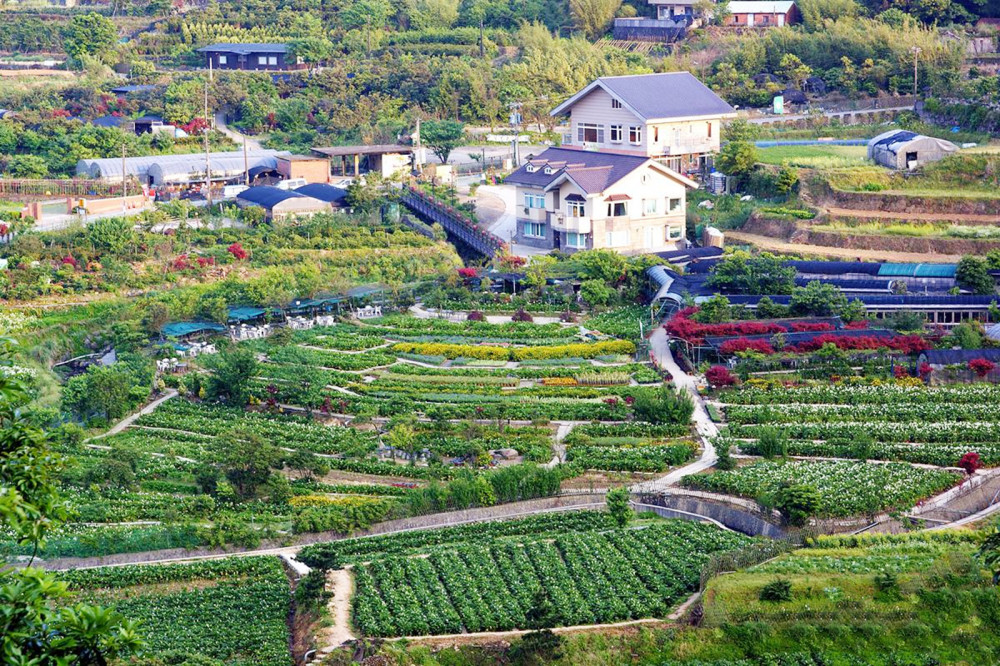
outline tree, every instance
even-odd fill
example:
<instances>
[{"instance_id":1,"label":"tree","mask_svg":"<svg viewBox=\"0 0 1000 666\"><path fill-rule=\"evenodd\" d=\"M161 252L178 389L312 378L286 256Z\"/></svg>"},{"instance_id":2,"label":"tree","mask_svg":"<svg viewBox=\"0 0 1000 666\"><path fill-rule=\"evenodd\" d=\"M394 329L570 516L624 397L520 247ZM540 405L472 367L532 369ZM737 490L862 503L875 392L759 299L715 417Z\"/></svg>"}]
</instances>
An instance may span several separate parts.
<instances>
[{"instance_id":1,"label":"tree","mask_svg":"<svg viewBox=\"0 0 1000 666\"><path fill-rule=\"evenodd\" d=\"M561 659L563 638L551 631L548 627L557 626L565 621L544 587L538 587L534 593L531 605L525 615L526 625L535 630L524 635L520 641L512 647L511 653L514 663L526 666L542 666Z\"/></svg>"},{"instance_id":2,"label":"tree","mask_svg":"<svg viewBox=\"0 0 1000 666\"><path fill-rule=\"evenodd\" d=\"M755 144L745 141L729 141L722 148L716 158L715 164L722 173L739 179L747 176L754 171L759 160L759 154Z\"/></svg>"},{"instance_id":3,"label":"tree","mask_svg":"<svg viewBox=\"0 0 1000 666\"><path fill-rule=\"evenodd\" d=\"M847 297L834 285L813 280L804 287L797 287L793 289L789 303L790 313L796 316L808 316L827 317L839 315L847 306Z\"/></svg>"},{"instance_id":4,"label":"tree","mask_svg":"<svg viewBox=\"0 0 1000 666\"><path fill-rule=\"evenodd\" d=\"M270 480L271 470L279 464L280 459L279 450L252 432L236 429L219 436L214 444L213 453L213 462L229 482L239 499L246 500L256 497L258 490Z\"/></svg>"},{"instance_id":5,"label":"tree","mask_svg":"<svg viewBox=\"0 0 1000 666\"><path fill-rule=\"evenodd\" d=\"M589 306L596 307L606 305L611 302L614 297L616 292L608 286L602 280L590 279L582 282L580 288L580 296Z\"/></svg>"},{"instance_id":6,"label":"tree","mask_svg":"<svg viewBox=\"0 0 1000 666\"><path fill-rule=\"evenodd\" d=\"M747 142L752 143L757 140L760 134L760 129L759 125L753 124L742 118L737 118L726 124L725 124L723 133L727 141L732 142Z\"/></svg>"},{"instance_id":7,"label":"tree","mask_svg":"<svg viewBox=\"0 0 1000 666\"><path fill-rule=\"evenodd\" d=\"M331 41L322 37L307 37L300 39L292 40L289 46L291 54L293 57L311 65L319 64L327 60L333 53L333 45Z\"/></svg>"},{"instance_id":8,"label":"tree","mask_svg":"<svg viewBox=\"0 0 1000 666\"><path fill-rule=\"evenodd\" d=\"M776 187L779 192L783 194L789 194L798 184L799 180L798 171L786 165L780 169L776 183Z\"/></svg>"},{"instance_id":9,"label":"tree","mask_svg":"<svg viewBox=\"0 0 1000 666\"><path fill-rule=\"evenodd\" d=\"M402 451L410 455L411 465L416 463L414 455L417 440L415 431L413 427L406 423L401 423L394 426L388 433L386 437L387 442L393 449L393 457L395 457L395 451Z\"/></svg>"},{"instance_id":10,"label":"tree","mask_svg":"<svg viewBox=\"0 0 1000 666\"><path fill-rule=\"evenodd\" d=\"M986 566L990 568L992 572L993 583L995 586L1000 585L1000 529L996 529L993 533L988 536L982 543L977 554Z\"/></svg>"},{"instance_id":11,"label":"tree","mask_svg":"<svg viewBox=\"0 0 1000 666\"><path fill-rule=\"evenodd\" d=\"M612 250L602 249L579 252L574 255L574 261L579 263L580 276L584 279L596 279L604 282L611 286L615 286L625 279L628 261L624 256Z\"/></svg>"},{"instance_id":12,"label":"tree","mask_svg":"<svg viewBox=\"0 0 1000 666\"><path fill-rule=\"evenodd\" d=\"M421 141L431 149L443 163L447 163L449 156L453 149L461 145L464 139L464 123L454 120L429 120L421 123L420 134Z\"/></svg>"},{"instance_id":13,"label":"tree","mask_svg":"<svg viewBox=\"0 0 1000 666\"><path fill-rule=\"evenodd\" d=\"M630 494L627 488L623 487L620 487L609 490L606 496L606 504L608 512L616 524L620 527L625 527L628 523L632 514L632 510L630 504Z\"/></svg>"},{"instance_id":14,"label":"tree","mask_svg":"<svg viewBox=\"0 0 1000 666\"><path fill-rule=\"evenodd\" d=\"M91 12L84 14L75 14L64 29L64 50L78 65L83 56L98 56L106 59L115 52L118 39L118 34L115 24L109 19L99 14Z\"/></svg>"},{"instance_id":15,"label":"tree","mask_svg":"<svg viewBox=\"0 0 1000 666\"><path fill-rule=\"evenodd\" d=\"M779 72L797 89L801 89L804 82L812 73L812 69L803 63L799 57L790 53L786 53L781 59L779 66Z\"/></svg>"},{"instance_id":16,"label":"tree","mask_svg":"<svg viewBox=\"0 0 1000 666\"><path fill-rule=\"evenodd\" d=\"M114 255L119 255L134 242L135 234L132 222L123 217L108 217L95 220L88 225L87 230L88 239L95 250L108 252Z\"/></svg>"},{"instance_id":17,"label":"tree","mask_svg":"<svg viewBox=\"0 0 1000 666\"><path fill-rule=\"evenodd\" d=\"M38 155L14 155L7 162L6 172L12 177L29 179L36 178L43 178L48 175L48 165L45 159Z\"/></svg>"},{"instance_id":18,"label":"tree","mask_svg":"<svg viewBox=\"0 0 1000 666\"><path fill-rule=\"evenodd\" d=\"M960 261L956 269L956 281L959 286L977 295L991 295L996 293L995 283L988 271L988 264L984 259L974 256L965 256Z\"/></svg>"},{"instance_id":19,"label":"tree","mask_svg":"<svg viewBox=\"0 0 1000 666\"><path fill-rule=\"evenodd\" d=\"M149 304L143 317L143 324L147 332L153 335L160 335L163 328L168 321L170 316L168 306L159 302L154 302Z\"/></svg>"},{"instance_id":20,"label":"tree","mask_svg":"<svg viewBox=\"0 0 1000 666\"><path fill-rule=\"evenodd\" d=\"M948 337L948 341L953 347L956 346L962 349L981 349L983 346L983 332L981 326L976 322L965 322L953 328Z\"/></svg>"},{"instance_id":21,"label":"tree","mask_svg":"<svg viewBox=\"0 0 1000 666\"><path fill-rule=\"evenodd\" d=\"M640 391L636 392L632 407L636 419L653 423L670 424L688 424L693 413L694 404L689 394L682 390L675 390L666 385L659 388Z\"/></svg>"},{"instance_id":22,"label":"tree","mask_svg":"<svg viewBox=\"0 0 1000 666\"><path fill-rule=\"evenodd\" d=\"M0 659L4 664L96 666L120 657L124 658L144 646L135 624L114 611L82 603L73 604L65 583L52 574L30 566L23 568L0 567ZM55 480L61 461L49 450L48 435L33 425L23 411L30 396L23 383L11 375L0 373L0 524L21 544L43 545L45 536L67 516L67 505L58 493ZM9 341L0 341L0 355L6 355L11 347Z\"/></svg>"},{"instance_id":23,"label":"tree","mask_svg":"<svg viewBox=\"0 0 1000 666\"><path fill-rule=\"evenodd\" d=\"M774 505L783 515L786 521L791 525L800 527L806 524L809 518L817 512L821 504L821 495L815 487L805 484L785 483L776 491Z\"/></svg>"},{"instance_id":24,"label":"tree","mask_svg":"<svg viewBox=\"0 0 1000 666\"><path fill-rule=\"evenodd\" d=\"M729 299L719 293L708 300L700 304L698 311L691 318L696 321L702 323L711 324L728 322L732 320L732 307Z\"/></svg>"},{"instance_id":25,"label":"tree","mask_svg":"<svg viewBox=\"0 0 1000 666\"><path fill-rule=\"evenodd\" d=\"M735 251L716 264L707 284L724 292L754 295L768 294L779 295L792 293L795 285L795 269L784 265L783 259L768 253L753 255L744 251Z\"/></svg>"},{"instance_id":26,"label":"tree","mask_svg":"<svg viewBox=\"0 0 1000 666\"><path fill-rule=\"evenodd\" d=\"M212 372L208 384L208 396L215 399L222 399L232 405L239 406L246 405L249 399L251 383L256 374L258 363L254 354L249 348L238 348L218 355L213 360Z\"/></svg>"},{"instance_id":27,"label":"tree","mask_svg":"<svg viewBox=\"0 0 1000 666\"><path fill-rule=\"evenodd\" d=\"M576 26L583 31L588 39L595 40L603 36L612 20L622 4L622 0L569 0L570 13Z\"/></svg>"}]
</instances>

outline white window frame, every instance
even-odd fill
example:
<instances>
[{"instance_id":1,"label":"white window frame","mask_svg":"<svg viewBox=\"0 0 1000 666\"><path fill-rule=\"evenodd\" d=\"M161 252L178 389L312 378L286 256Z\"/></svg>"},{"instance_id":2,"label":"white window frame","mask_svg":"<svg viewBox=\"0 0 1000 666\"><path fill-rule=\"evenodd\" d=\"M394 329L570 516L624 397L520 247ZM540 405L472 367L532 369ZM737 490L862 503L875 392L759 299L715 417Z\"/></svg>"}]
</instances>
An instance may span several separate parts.
<instances>
[{"instance_id":1,"label":"white window frame","mask_svg":"<svg viewBox=\"0 0 1000 666\"><path fill-rule=\"evenodd\" d=\"M666 200L667 208L667 212L673 214L671 213L683 212L683 199L681 198L668 197Z\"/></svg>"},{"instance_id":2,"label":"white window frame","mask_svg":"<svg viewBox=\"0 0 1000 666\"><path fill-rule=\"evenodd\" d=\"M278 62L277 56L269 56L268 59L268 65L273 65L277 66Z\"/></svg>"},{"instance_id":3,"label":"white window frame","mask_svg":"<svg viewBox=\"0 0 1000 666\"><path fill-rule=\"evenodd\" d=\"M585 249L587 246L587 240L588 234L570 232L566 232L565 239L566 246L576 249ZM571 240L571 237L575 237L576 243Z\"/></svg>"},{"instance_id":4,"label":"white window frame","mask_svg":"<svg viewBox=\"0 0 1000 666\"><path fill-rule=\"evenodd\" d=\"M538 194L527 192L524 195L524 206L529 209L545 209L545 198L544 194Z\"/></svg>"},{"instance_id":5,"label":"white window frame","mask_svg":"<svg viewBox=\"0 0 1000 666\"><path fill-rule=\"evenodd\" d=\"M643 215L647 216L656 215L657 213L657 199L653 198L649 199L643 199Z\"/></svg>"},{"instance_id":6,"label":"white window frame","mask_svg":"<svg viewBox=\"0 0 1000 666\"><path fill-rule=\"evenodd\" d=\"M257 59L258 61L257 65L266 65L267 63L267 56L259 55Z\"/></svg>"},{"instance_id":7,"label":"white window frame","mask_svg":"<svg viewBox=\"0 0 1000 666\"><path fill-rule=\"evenodd\" d=\"M610 127L610 143L623 143L624 133L623 125L619 124L611 124Z\"/></svg>"},{"instance_id":8,"label":"white window frame","mask_svg":"<svg viewBox=\"0 0 1000 666\"><path fill-rule=\"evenodd\" d=\"M588 123L577 123L577 139L579 143L593 143L604 144L604 124ZM594 131L595 141L588 141L586 138L588 131Z\"/></svg>"},{"instance_id":9,"label":"white window frame","mask_svg":"<svg viewBox=\"0 0 1000 666\"><path fill-rule=\"evenodd\" d=\"M629 126L629 143L633 145L641 145L642 141L642 126Z\"/></svg>"},{"instance_id":10,"label":"white window frame","mask_svg":"<svg viewBox=\"0 0 1000 666\"><path fill-rule=\"evenodd\" d=\"M585 217L586 215L585 209L586 203L585 201L567 201L567 215L570 217Z\"/></svg>"},{"instance_id":11,"label":"white window frame","mask_svg":"<svg viewBox=\"0 0 1000 666\"><path fill-rule=\"evenodd\" d=\"M224 65L228 64L226 55L220 55L222 54L218 55L218 64L220 65Z\"/></svg>"},{"instance_id":12,"label":"white window frame","mask_svg":"<svg viewBox=\"0 0 1000 666\"><path fill-rule=\"evenodd\" d=\"M522 226L522 236L529 238L545 238L545 224L540 222L527 221L523 221Z\"/></svg>"},{"instance_id":13,"label":"white window frame","mask_svg":"<svg viewBox=\"0 0 1000 666\"><path fill-rule=\"evenodd\" d=\"M684 236L684 226L667 225L664 227L665 231L665 237L667 241L672 242L681 240Z\"/></svg>"},{"instance_id":14,"label":"white window frame","mask_svg":"<svg viewBox=\"0 0 1000 666\"><path fill-rule=\"evenodd\" d=\"M614 201L608 202L607 213L607 217L623 217L628 215L628 201ZM614 211L618 210L620 205L621 213L617 213Z\"/></svg>"}]
</instances>

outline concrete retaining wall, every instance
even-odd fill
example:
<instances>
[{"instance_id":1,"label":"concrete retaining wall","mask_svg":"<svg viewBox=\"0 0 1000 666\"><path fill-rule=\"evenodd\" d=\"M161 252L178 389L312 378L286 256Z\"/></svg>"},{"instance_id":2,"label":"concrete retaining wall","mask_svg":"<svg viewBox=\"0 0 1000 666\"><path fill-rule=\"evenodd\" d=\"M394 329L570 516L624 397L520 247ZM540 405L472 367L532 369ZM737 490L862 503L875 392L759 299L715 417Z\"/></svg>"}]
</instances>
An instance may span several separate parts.
<instances>
[{"instance_id":1,"label":"concrete retaining wall","mask_svg":"<svg viewBox=\"0 0 1000 666\"><path fill-rule=\"evenodd\" d=\"M709 501L702 498L681 494L672 493L659 495L646 495L641 498L642 503L663 508L663 512L656 511L661 516L696 520L700 517L708 518L719 523L728 528L752 536L763 536L776 539L785 538L785 531L779 526L769 522L760 515L726 504Z\"/></svg>"}]
</instances>

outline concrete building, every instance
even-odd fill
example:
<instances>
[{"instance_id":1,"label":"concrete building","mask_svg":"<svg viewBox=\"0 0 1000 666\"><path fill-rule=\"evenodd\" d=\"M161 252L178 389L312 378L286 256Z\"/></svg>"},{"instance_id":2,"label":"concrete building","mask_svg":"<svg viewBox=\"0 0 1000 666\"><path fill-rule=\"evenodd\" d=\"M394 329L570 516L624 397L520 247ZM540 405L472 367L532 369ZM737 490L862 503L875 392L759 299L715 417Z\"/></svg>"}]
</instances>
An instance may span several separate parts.
<instances>
[{"instance_id":1,"label":"concrete building","mask_svg":"<svg viewBox=\"0 0 1000 666\"><path fill-rule=\"evenodd\" d=\"M532 158L506 178L506 183L516 187L517 222L515 242L533 247L570 252L587 249L610 249L627 254L657 252L676 249L684 241L686 190L698 186L692 181L645 156L590 152L569 148L550 148Z\"/></svg>"},{"instance_id":2,"label":"concrete building","mask_svg":"<svg viewBox=\"0 0 1000 666\"><path fill-rule=\"evenodd\" d=\"M591 83L552 111L551 116L568 116L570 132L563 140L563 145L653 158L679 174L699 175L710 166L712 154L719 150L722 120L735 117L734 109L687 71L660 74L602 77Z\"/></svg>"},{"instance_id":3,"label":"concrete building","mask_svg":"<svg viewBox=\"0 0 1000 666\"><path fill-rule=\"evenodd\" d=\"M322 212L329 212L332 206L328 203L294 191L288 191L268 186L258 186L247 189L236 196L236 205L241 208L256 206L264 209L268 220L279 220L290 217L309 216Z\"/></svg>"},{"instance_id":4,"label":"concrete building","mask_svg":"<svg viewBox=\"0 0 1000 666\"><path fill-rule=\"evenodd\" d=\"M380 145L366 145L323 147L313 147L312 151L318 155L329 158L331 166L331 175L340 177L349 176L356 176L371 172L378 173L384 177L389 177L398 172L409 172L413 165L425 162L422 150L418 152L413 146L394 144L384 144Z\"/></svg>"},{"instance_id":5,"label":"concrete building","mask_svg":"<svg viewBox=\"0 0 1000 666\"><path fill-rule=\"evenodd\" d=\"M327 183L330 178L330 159L325 157L301 155L278 156L276 166L278 174L285 180L303 178L309 183Z\"/></svg>"},{"instance_id":6,"label":"concrete building","mask_svg":"<svg viewBox=\"0 0 1000 666\"><path fill-rule=\"evenodd\" d=\"M723 22L726 27L750 27L761 28L780 27L796 23L801 20L801 15L793 0L733 0L727 4L728 13Z\"/></svg>"},{"instance_id":7,"label":"concrete building","mask_svg":"<svg viewBox=\"0 0 1000 666\"><path fill-rule=\"evenodd\" d=\"M867 157L880 165L897 170L911 170L928 163L940 160L958 151L958 146L951 142L945 140L918 134L906 130L896 129L882 133L869 141L867 149Z\"/></svg>"}]
</instances>

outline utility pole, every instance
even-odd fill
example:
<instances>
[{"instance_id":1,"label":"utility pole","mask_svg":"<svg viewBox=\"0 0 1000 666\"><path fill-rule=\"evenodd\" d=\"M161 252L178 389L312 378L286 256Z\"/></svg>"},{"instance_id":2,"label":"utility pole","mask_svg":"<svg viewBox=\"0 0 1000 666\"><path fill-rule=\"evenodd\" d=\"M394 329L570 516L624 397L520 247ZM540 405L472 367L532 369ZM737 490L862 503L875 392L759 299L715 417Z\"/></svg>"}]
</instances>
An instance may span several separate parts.
<instances>
[{"instance_id":1,"label":"utility pole","mask_svg":"<svg viewBox=\"0 0 1000 666\"><path fill-rule=\"evenodd\" d=\"M914 46L910 48L913 55L913 94L915 98L918 93L918 57L922 50L919 46Z\"/></svg>"},{"instance_id":2,"label":"utility pole","mask_svg":"<svg viewBox=\"0 0 1000 666\"><path fill-rule=\"evenodd\" d=\"M250 179L248 163L247 146L247 138L245 134L243 136L243 155L244 159L245 179L245 183L249 188L250 184Z\"/></svg>"},{"instance_id":3,"label":"utility pole","mask_svg":"<svg viewBox=\"0 0 1000 666\"><path fill-rule=\"evenodd\" d=\"M415 169L419 178L422 174L422 161L421 138L421 120L419 116L416 119L416 129L414 135L414 140L415 148L414 153Z\"/></svg>"},{"instance_id":4,"label":"utility pole","mask_svg":"<svg viewBox=\"0 0 1000 666\"><path fill-rule=\"evenodd\" d=\"M205 178L206 188L206 199L209 210L212 205L211 180L210 148L209 137L209 127L210 127L208 103L208 80L206 80L204 90L204 114L206 122L206 126L203 131L204 135L205 158L206 174ZM211 59L209 62L209 80L212 79Z\"/></svg>"},{"instance_id":5,"label":"utility pole","mask_svg":"<svg viewBox=\"0 0 1000 666\"><path fill-rule=\"evenodd\" d=\"M122 216L125 217L127 209L127 182L126 159L126 145L125 138L123 135L122 148Z\"/></svg>"}]
</instances>

